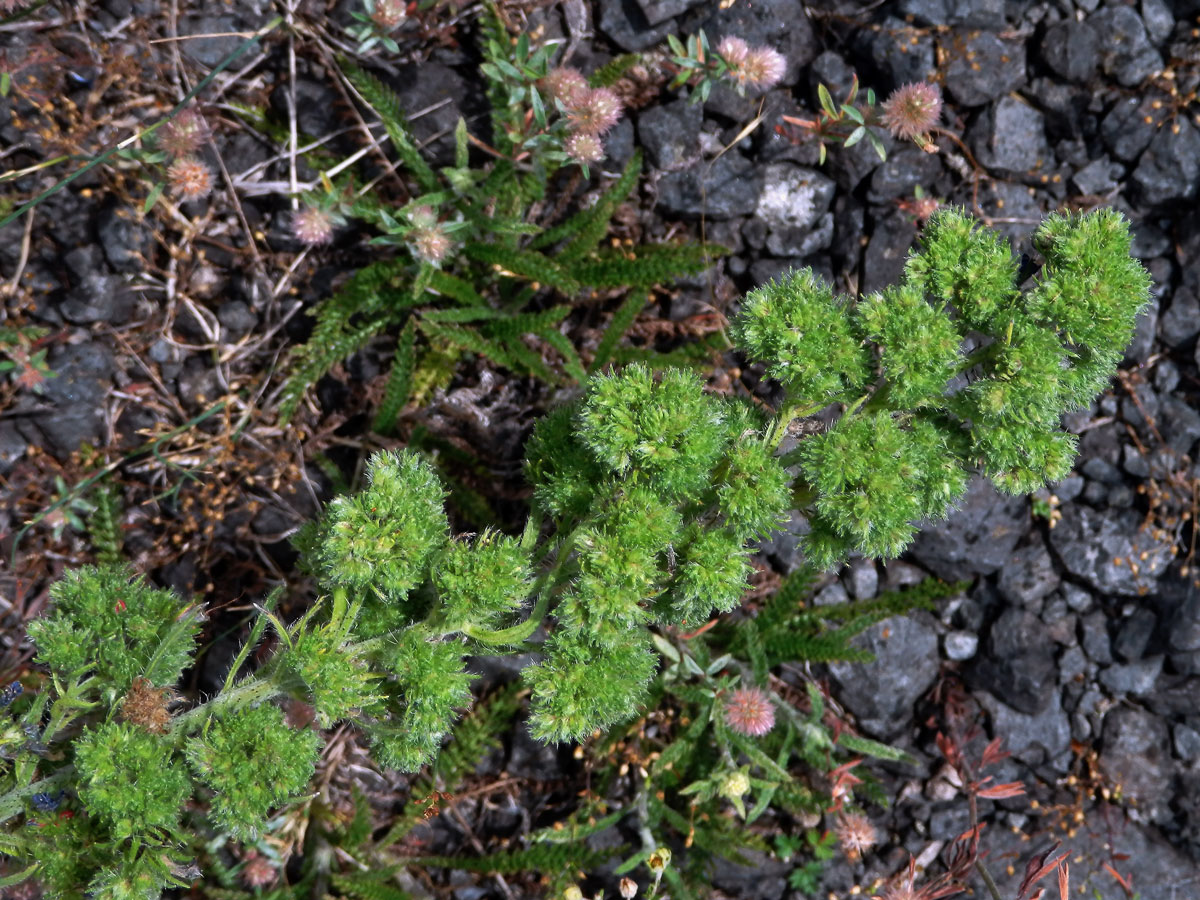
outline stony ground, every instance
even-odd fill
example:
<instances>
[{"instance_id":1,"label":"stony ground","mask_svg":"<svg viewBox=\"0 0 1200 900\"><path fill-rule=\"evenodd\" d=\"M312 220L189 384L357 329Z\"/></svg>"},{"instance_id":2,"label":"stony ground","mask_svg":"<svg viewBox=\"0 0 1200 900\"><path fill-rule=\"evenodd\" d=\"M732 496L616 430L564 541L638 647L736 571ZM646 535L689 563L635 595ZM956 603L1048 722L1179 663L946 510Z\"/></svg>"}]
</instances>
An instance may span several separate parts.
<instances>
[{"instance_id":1,"label":"stony ground","mask_svg":"<svg viewBox=\"0 0 1200 900\"><path fill-rule=\"evenodd\" d=\"M1001 497L979 482L950 521L931 525L908 555L886 566L858 560L823 585L817 603L863 597L931 574L972 584L937 611L876 627L866 638L878 662L819 671L863 733L905 747L921 766L879 766L895 802L875 818L891 842L864 864L831 864L823 890L841 897L939 846L966 827L965 809L942 770L927 718L936 699L957 689L1014 754L996 780L1025 780L1033 796L996 803L984 845L1009 897L1030 852L1060 838L1072 852L1074 882L1101 896L1169 900L1200 896L1200 596L1193 572L1198 494L1200 279L1200 3L995 0L810 3L799 0L568 0L506 5L513 22L545 38L564 37L571 63L588 71L621 51L646 51L698 29L776 46L790 60L784 82L758 103L720 89L702 106L651 83L615 132L605 178L641 146L650 164L625 226L646 237L681 230L729 246L734 253L704 277L663 294L634 327L643 334L687 335L755 285L791 266L812 266L845 292L870 292L893 281L918 230L919 194L970 209L1010 237L1020 253L1045 212L1112 205L1133 221L1136 253L1154 276L1154 299L1110 393L1068 423L1082 440L1075 474L1031 502ZM46 585L64 568L90 558L70 505L45 513L100 469L124 500L124 552L156 580L202 597L231 623L295 566L286 538L370 450L389 443L368 434L389 348L369 348L321 383L290 428L275 419L281 353L306 334L305 312L339 275L369 258L364 234L348 231L320 252L303 252L286 231L296 176L275 127L294 109L299 129L341 152L360 123L328 75L330 51L349 48L350 3L60 2L0 28L0 68L13 76L0 110L3 209L11 209L166 110L256 28L280 12L296 27L275 30L200 95L215 136L207 153L221 180L211 199L139 211L155 176L144 165L114 157L0 233L4 325L42 325L51 378L0 382L0 613L4 618L2 673L28 659L17 625L44 606ZM548 391L488 367L467 365L431 407L406 413L400 439L418 425L473 453L483 464L476 486L506 515L519 515L521 442L553 398ZM443 141L461 113L474 122L482 106L471 8L437 4L405 27L400 54L373 54L369 63L399 91L421 139ZM813 114L818 82L843 95L854 73L881 95L913 79L939 82L947 103L936 155L892 141L884 164L865 142L817 164L817 149L780 118ZM540 793L568 797L579 770L569 755L536 745L518 728L496 768L523 785L506 808L465 802L462 812L480 833L520 834ZM752 871L721 865L713 884L728 897L787 898L787 866L766 860ZM763 547L762 561L781 574L797 568L800 521ZM431 833L447 852L465 845L466 821L442 816ZM194 676L196 688L213 687L226 646L219 639ZM732 356L718 362L717 377L765 390ZM456 898L490 896L501 888L489 880L457 886ZM593 342L595 322L577 316L572 339ZM761 110L762 123L721 154Z\"/></svg>"}]
</instances>

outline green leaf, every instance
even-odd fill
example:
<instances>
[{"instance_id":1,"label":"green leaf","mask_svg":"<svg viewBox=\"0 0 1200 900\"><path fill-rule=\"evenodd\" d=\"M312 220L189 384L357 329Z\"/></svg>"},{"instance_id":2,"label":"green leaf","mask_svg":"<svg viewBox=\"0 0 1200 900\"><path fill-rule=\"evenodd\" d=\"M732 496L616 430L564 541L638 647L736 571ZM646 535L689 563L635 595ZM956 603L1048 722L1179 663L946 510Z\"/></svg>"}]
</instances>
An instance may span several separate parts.
<instances>
[{"instance_id":1,"label":"green leaf","mask_svg":"<svg viewBox=\"0 0 1200 900\"><path fill-rule=\"evenodd\" d=\"M818 94L820 103L825 112L833 119L840 119L836 106L828 90L824 84L820 83L818 86Z\"/></svg>"},{"instance_id":2,"label":"green leaf","mask_svg":"<svg viewBox=\"0 0 1200 900\"><path fill-rule=\"evenodd\" d=\"M852 131L845 141L844 146L848 148L852 147L864 138L867 133L866 126L860 125Z\"/></svg>"},{"instance_id":3,"label":"green leaf","mask_svg":"<svg viewBox=\"0 0 1200 900\"><path fill-rule=\"evenodd\" d=\"M155 182L152 186L148 195L142 206L142 212L147 213L153 208L162 194L165 188L165 183L161 182Z\"/></svg>"},{"instance_id":4,"label":"green leaf","mask_svg":"<svg viewBox=\"0 0 1200 900\"><path fill-rule=\"evenodd\" d=\"M854 106L847 104L843 104L841 108L845 115L855 122L861 125L865 124L864 118L861 112Z\"/></svg>"},{"instance_id":5,"label":"green leaf","mask_svg":"<svg viewBox=\"0 0 1200 900\"><path fill-rule=\"evenodd\" d=\"M467 126L464 118L460 117L455 129L455 167L459 169L466 169L469 163L468 148L468 135Z\"/></svg>"},{"instance_id":6,"label":"green leaf","mask_svg":"<svg viewBox=\"0 0 1200 900\"><path fill-rule=\"evenodd\" d=\"M628 293L614 314L597 347L590 369L593 372L599 371L610 359L613 351L620 339L633 323L648 301L649 293L644 289L636 289Z\"/></svg>"},{"instance_id":7,"label":"green leaf","mask_svg":"<svg viewBox=\"0 0 1200 900\"><path fill-rule=\"evenodd\" d=\"M381 434L390 434L395 424L396 418L409 399L416 358L415 345L416 328L414 319L410 318L400 335L382 400L373 424L374 430Z\"/></svg>"}]
</instances>

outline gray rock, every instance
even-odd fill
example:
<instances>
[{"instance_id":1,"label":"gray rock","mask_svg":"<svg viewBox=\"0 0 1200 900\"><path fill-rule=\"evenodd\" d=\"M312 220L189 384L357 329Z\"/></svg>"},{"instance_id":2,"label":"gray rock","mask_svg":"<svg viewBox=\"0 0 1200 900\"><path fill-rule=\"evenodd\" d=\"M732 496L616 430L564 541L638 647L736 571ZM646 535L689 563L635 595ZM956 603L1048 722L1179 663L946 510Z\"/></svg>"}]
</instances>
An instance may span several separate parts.
<instances>
[{"instance_id":1,"label":"gray rock","mask_svg":"<svg viewBox=\"0 0 1200 900\"><path fill-rule=\"evenodd\" d=\"M1185 761L1189 762L1200 759L1200 732L1184 723L1175 723L1172 727L1173 744L1176 756Z\"/></svg>"},{"instance_id":2,"label":"gray rock","mask_svg":"<svg viewBox=\"0 0 1200 900\"><path fill-rule=\"evenodd\" d=\"M115 366L111 351L103 343L86 341L76 344L57 345L48 353L47 362L56 375L43 383L42 401L49 408L30 417L45 437L47 447L63 459L85 442L98 443L102 437L104 421L104 402L110 389Z\"/></svg>"},{"instance_id":3,"label":"gray rock","mask_svg":"<svg viewBox=\"0 0 1200 900\"><path fill-rule=\"evenodd\" d=\"M1152 100L1135 96L1119 98L1101 122L1101 134L1113 156L1125 162L1133 162L1150 143L1158 132L1153 121L1155 111L1151 104Z\"/></svg>"},{"instance_id":4,"label":"gray rock","mask_svg":"<svg viewBox=\"0 0 1200 900\"><path fill-rule=\"evenodd\" d=\"M804 257L828 247L833 236L833 217L828 211L836 189L834 181L814 170L801 168L785 162L771 163L763 169L763 185L753 221L761 222L767 229L766 246L773 255L783 257Z\"/></svg>"},{"instance_id":5,"label":"gray rock","mask_svg":"<svg viewBox=\"0 0 1200 900\"><path fill-rule=\"evenodd\" d=\"M186 17L179 25L179 34L196 35L221 35L217 37L200 37L182 42L181 52L208 70L221 62L224 58L237 49L244 39L239 33L247 23L233 15L205 15L197 17ZM258 28L261 22L253 27Z\"/></svg>"},{"instance_id":6,"label":"gray rock","mask_svg":"<svg viewBox=\"0 0 1200 900\"><path fill-rule=\"evenodd\" d=\"M1154 656L1124 665L1114 665L1102 670L1099 675L1100 682L1114 694L1118 696L1127 694L1141 696L1149 694L1153 689L1163 667L1164 657Z\"/></svg>"},{"instance_id":7,"label":"gray rock","mask_svg":"<svg viewBox=\"0 0 1200 900\"><path fill-rule=\"evenodd\" d=\"M1096 610L1080 618L1080 625L1082 633L1082 647L1090 659L1102 665L1107 665L1113 661L1110 638L1107 627L1107 618L1102 610Z\"/></svg>"},{"instance_id":8,"label":"gray rock","mask_svg":"<svg viewBox=\"0 0 1200 900\"><path fill-rule=\"evenodd\" d=\"M1011 553L1001 569L997 585L1002 596L1011 603L1036 611L1040 609L1042 600L1057 589L1061 581L1056 571L1048 551L1039 536L1034 542Z\"/></svg>"},{"instance_id":9,"label":"gray rock","mask_svg":"<svg viewBox=\"0 0 1200 900\"><path fill-rule=\"evenodd\" d=\"M698 164L686 170L668 173L659 182L659 206L665 214L699 218L702 214L711 219L725 219L752 214L756 207L761 186L762 175L757 166L739 153L732 151L717 159L712 165Z\"/></svg>"},{"instance_id":10,"label":"gray rock","mask_svg":"<svg viewBox=\"0 0 1200 900\"><path fill-rule=\"evenodd\" d=\"M1112 463L1099 457L1093 457L1086 460L1080 467L1080 471L1089 479L1109 486L1121 484L1123 480L1121 473Z\"/></svg>"},{"instance_id":11,"label":"gray rock","mask_svg":"<svg viewBox=\"0 0 1200 900\"><path fill-rule=\"evenodd\" d=\"M789 228L779 231L772 231L767 235L766 244L767 250L772 254L779 257L806 257L827 249L832 244L834 227L832 213L824 212L812 228Z\"/></svg>"},{"instance_id":12,"label":"gray rock","mask_svg":"<svg viewBox=\"0 0 1200 900\"><path fill-rule=\"evenodd\" d=\"M690 9L700 4L704 0L636 0L647 22L651 25L657 25L686 12Z\"/></svg>"},{"instance_id":13,"label":"gray rock","mask_svg":"<svg viewBox=\"0 0 1200 900\"><path fill-rule=\"evenodd\" d=\"M1179 347L1191 341L1200 331L1200 300L1195 292L1184 286L1177 288L1166 311L1159 318L1159 333L1163 342L1172 347Z\"/></svg>"},{"instance_id":14,"label":"gray rock","mask_svg":"<svg viewBox=\"0 0 1200 900\"><path fill-rule=\"evenodd\" d=\"M844 573L844 581L850 595L857 600L865 600L873 598L877 594L879 583L879 576L874 561L867 559L856 559L851 562Z\"/></svg>"},{"instance_id":15,"label":"gray rock","mask_svg":"<svg viewBox=\"0 0 1200 900\"><path fill-rule=\"evenodd\" d=\"M1136 317L1134 335L1124 352L1123 365L1133 365L1145 362L1150 355L1154 342L1158 316L1158 306L1152 302Z\"/></svg>"},{"instance_id":16,"label":"gray rock","mask_svg":"<svg viewBox=\"0 0 1200 900\"><path fill-rule=\"evenodd\" d=\"M937 74L935 36L931 29L917 27L891 15L883 17L878 29L860 29L858 35L864 57L872 60L884 76L885 83L897 86L912 82L932 80Z\"/></svg>"},{"instance_id":17,"label":"gray rock","mask_svg":"<svg viewBox=\"0 0 1200 900\"><path fill-rule=\"evenodd\" d=\"M1076 612L1085 612L1090 608L1092 601L1091 595L1085 590L1075 585L1065 582L1062 586L1062 593L1070 609Z\"/></svg>"},{"instance_id":18,"label":"gray rock","mask_svg":"<svg viewBox=\"0 0 1200 900\"><path fill-rule=\"evenodd\" d=\"M136 300L135 296L121 276L107 274L101 271L94 271L85 275L59 304L59 310L67 321L77 324L90 324L102 322L116 326L121 325L128 321L134 309Z\"/></svg>"},{"instance_id":19,"label":"gray rock","mask_svg":"<svg viewBox=\"0 0 1200 900\"><path fill-rule=\"evenodd\" d=\"M1054 642L1062 646L1073 646L1078 643L1077 632L1078 617L1070 612L1065 600L1055 594L1047 602L1041 614L1042 621L1047 624L1047 632Z\"/></svg>"},{"instance_id":20,"label":"gray rock","mask_svg":"<svg viewBox=\"0 0 1200 900\"><path fill-rule=\"evenodd\" d=\"M507 772L515 777L528 778L537 782L554 780L563 777L564 773L558 763L558 745L533 739L527 727L519 726L513 733L511 756L507 765Z\"/></svg>"},{"instance_id":21,"label":"gray rock","mask_svg":"<svg viewBox=\"0 0 1200 900\"><path fill-rule=\"evenodd\" d=\"M1155 390L1161 394L1168 394L1174 391L1180 380L1181 374L1178 366L1170 359L1161 359L1155 367L1153 378Z\"/></svg>"},{"instance_id":22,"label":"gray rock","mask_svg":"<svg viewBox=\"0 0 1200 900\"><path fill-rule=\"evenodd\" d=\"M929 831L929 838L933 840L950 841L966 831L970 826L970 808L960 800L954 800L933 812L930 818Z\"/></svg>"},{"instance_id":23,"label":"gray rock","mask_svg":"<svg viewBox=\"0 0 1200 900\"><path fill-rule=\"evenodd\" d=\"M1187 118L1180 117L1173 127L1160 128L1140 158L1131 176L1131 186L1139 203L1151 206L1160 206L1176 200L1189 200L1195 197L1200 176L1200 133Z\"/></svg>"},{"instance_id":24,"label":"gray rock","mask_svg":"<svg viewBox=\"0 0 1200 900\"><path fill-rule=\"evenodd\" d=\"M907 16L922 24L939 26L946 25L960 25L976 27L1001 29L1006 25L1004 0L969 0L962 2L955 0L902 0L897 5L900 13Z\"/></svg>"},{"instance_id":25,"label":"gray rock","mask_svg":"<svg viewBox=\"0 0 1200 900\"><path fill-rule=\"evenodd\" d=\"M1166 395L1161 400L1158 424L1168 448L1178 455L1188 454L1195 442L1200 439L1200 413L1186 400L1176 395Z\"/></svg>"},{"instance_id":26,"label":"gray rock","mask_svg":"<svg viewBox=\"0 0 1200 900\"><path fill-rule=\"evenodd\" d=\"M1099 757L1099 769L1106 777L1121 785L1123 797L1137 804L1137 811L1149 821L1160 823L1170 821L1172 815L1170 805L1172 794L1170 789L1174 767L1169 755L1170 737L1166 723L1162 719L1139 708L1119 706L1106 713L1102 734L1102 746Z\"/></svg>"},{"instance_id":27,"label":"gray rock","mask_svg":"<svg viewBox=\"0 0 1200 900\"><path fill-rule=\"evenodd\" d=\"M815 606L828 606L844 604L849 601L849 596L844 586L836 581L828 585L815 595L813 602Z\"/></svg>"},{"instance_id":28,"label":"gray rock","mask_svg":"<svg viewBox=\"0 0 1200 900\"><path fill-rule=\"evenodd\" d=\"M137 219L131 210L120 204L111 204L102 208L96 219L96 228L101 247L110 266L117 272L124 273L142 272L145 266L145 254L151 246L153 239L150 229Z\"/></svg>"},{"instance_id":29,"label":"gray rock","mask_svg":"<svg viewBox=\"0 0 1200 900\"><path fill-rule=\"evenodd\" d=\"M714 857L714 864L711 882L713 887L732 897L762 899L781 897L786 893L788 876L794 866L779 860L772 855L754 850L742 851L742 855L749 865L738 865L718 855Z\"/></svg>"},{"instance_id":30,"label":"gray rock","mask_svg":"<svg viewBox=\"0 0 1200 900\"><path fill-rule=\"evenodd\" d=\"M898 560L892 560L885 563L885 581L887 590L894 590L912 586L923 582L928 575L921 569L909 563Z\"/></svg>"},{"instance_id":31,"label":"gray rock","mask_svg":"<svg viewBox=\"0 0 1200 900\"><path fill-rule=\"evenodd\" d=\"M876 220L874 230L869 239L863 259L863 281L860 291L865 295L878 291L897 281L903 270L904 264L916 234L915 225L909 218L897 211Z\"/></svg>"},{"instance_id":32,"label":"gray rock","mask_svg":"<svg viewBox=\"0 0 1200 900\"><path fill-rule=\"evenodd\" d=\"M1057 694L1056 648L1042 621L1035 615L1025 610L1007 608L993 624L988 639L988 654L977 661L968 673L970 684L1004 698L1006 704L1027 715L1037 715L1049 705L1052 696Z\"/></svg>"},{"instance_id":33,"label":"gray rock","mask_svg":"<svg viewBox=\"0 0 1200 900\"><path fill-rule=\"evenodd\" d=\"M912 706L936 680L939 668L937 633L929 626L912 616L894 618L876 624L853 639L851 645L873 652L875 660L867 664L836 662L829 665L830 674L837 687L837 696L840 702L856 716L863 730L881 739L891 738L912 719Z\"/></svg>"},{"instance_id":34,"label":"gray rock","mask_svg":"<svg viewBox=\"0 0 1200 900\"><path fill-rule=\"evenodd\" d=\"M1120 179L1124 174L1124 167L1119 163L1112 161L1105 155L1098 159L1093 160L1078 170L1072 177L1072 181L1076 189L1082 193L1096 195L1104 195L1117 188Z\"/></svg>"},{"instance_id":35,"label":"gray rock","mask_svg":"<svg viewBox=\"0 0 1200 900\"><path fill-rule=\"evenodd\" d=\"M1081 681L1085 678L1088 667L1088 660L1080 646L1069 646L1064 650L1059 659L1058 663L1059 681L1061 685L1071 682Z\"/></svg>"},{"instance_id":36,"label":"gray rock","mask_svg":"<svg viewBox=\"0 0 1200 900\"><path fill-rule=\"evenodd\" d=\"M681 99L668 104L653 106L639 114L637 121L638 136L649 160L656 168L664 169L679 166L687 161L700 158L700 133L703 120L702 107L685 99Z\"/></svg>"},{"instance_id":37,"label":"gray rock","mask_svg":"<svg viewBox=\"0 0 1200 900\"><path fill-rule=\"evenodd\" d=\"M1175 17L1171 8L1162 0L1141 0L1141 17L1149 39L1153 44L1160 44L1170 36L1175 24Z\"/></svg>"},{"instance_id":38,"label":"gray rock","mask_svg":"<svg viewBox=\"0 0 1200 900\"><path fill-rule=\"evenodd\" d=\"M1151 43L1141 18L1134 10L1126 6L1110 6L1089 17L1088 23L1093 26L1100 40L1099 49L1101 64L1105 73L1113 77L1124 87L1134 87L1163 67L1163 59Z\"/></svg>"},{"instance_id":39,"label":"gray rock","mask_svg":"<svg viewBox=\"0 0 1200 900\"><path fill-rule=\"evenodd\" d=\"M597 20L599 29L623 50L629 52L645 50L665 40L666 36L676 30L676 23L670 20L651 26L640 6L626 0L597 0L596 5L598 12Z\"/></svg>"},{"instance_id":40,"label":"gray rock","mask_svg":"<svg viewBox=\"0 0 1200 900\"><path fill-rule=\"evenodd\" d=\"M410 121L409 126L415 139L427 160L436 165L453 166L455 154L454 130L461 116L464 102L470 93L470 86L454 69L430 59L420 63L404 66L389 83L395 91L403 109L409 112L431 110L425 114Z\"/></svg>"},{"instance_id":41,"label":"gray rock","mask_svg":"<svg viewBox=\"0 0 1200 900\"><path fill-rule=\"evenodd\" d=\"M1153 589L1156 580L1164 571L1172 558L1172 544L1168 536L1158 537L1141 531L1141 516L1133 510L1114 512L1098 512L1083 506L1077 506L1066 512L1056 528L1050 530L1050 542L1060 560L1070 573L1083 580L1102 593L1137 595Z\"/></svg>"},{"instance_id":42,"label":"gray rock","mask_svg":"<svg viewBox=\"0 0 1200 900\"><path fill-rule=\"evenodd\" d=\"M872 203L881 203L911 194L916 185L924 187L933 183L943 169L937 154L931 154L911 146L902 146L897 151L888 155L888 159L877 167L872 174L868 198Z\"/></svg>"},{"instance_id":43,"label":"gray rock","mask_svg":"<svg viewBox=\"0 0 1200 900\"><path fill-rule=\"evenodd\" d=\"M1191 651L1200 650L1200 593L1192 592L1175 611L1171 618L1168 630L1168 645L1172 651Z\"/></svg>"},{"instance_id":44,"label":"gray rock","mask_svg":"<svg viewBox=\"0 0 1200 900\"><path fill-rule=\"evenodd\" d=\"M955 661L963 661L973 658L977 652L979 640L978 636L971 632L956 630L947 633L943 639L943 647L946 657Z\"/></svg>"},{"instance_id":45,"label":"gray rock","mask_svg":"<svg viewBox=\"0 0 1200 900\"><path fill-rule=\"evenodd\" d=\"M222 328L224 341L236 341L253 331L258 323L258 317L243 300L231 300L222 304L218 310L217 316Z\"/></svg>"},{"instance_id":46,"label":"gray rock","mask_svg":"<svg viewBox=\"0 0 1200 900\"><path fill-rule=\"evenodd\" d=\"M946 91L957 103L966 106L980 106L1019 88L1026 80L1025 47L1023 42L1003 39L993 32L955 31L948 38L947 44L951 54L944 70Z\"/></svg>"},{"instance_id":47,"label":"gray rock","mask_svg":"<svg viewBox=\"0 0 1200 900\"><path fill-rule=\"evenodd\" d=\"M315 139L328 135L338 127L340 98L333 86L325 80L300 76L295 79L294 86L287 80L281 82L270 95L270 106L281 121L287 122L289 94L294 96L297 126L301 133ZM252 162L248 159L231 160L227 152L224 163L233 171L238 171ZM418 107L409 106L404 110L409 113L418 111ZM251 148L245 147L241 152L245 153ZM260 146L256 140L251 146Z\"/></svg>"},{"instance_id":48,"label":"gray rock","mask_svg":"<svg viewBox=\"0 0 1200 900\"><path fill-rule=\"evenodd\" d=\"M1030 765L1050 764L1058 771L1066 773L1070 764L1069 750L1071 737L1071 728L1067 714L1063 711L1058 693L1054 692L1045 708L1036 715L1022 713L987 692L979 692L975 696L991 717L993 735L1004 738L1004 747L1017 759Z\"/></svg>"},{"instance_id":49,"label":"gray rock","mask_svg":"<svg viewBox=\"0 0 1200 900\"><path fill-rule=\"evenodd\" d=\"M977 476L972 479L967 492L959 502L959 509L951 514L947 520L927 526L919 535L911 548L912 557L943 579L953 581L976 575L989 575L1005 564L1017 542L1026 533L1028 520L1027 501L998 493L987 479ZM1061 524L1051 534L1061 530Z\"/></svg>"},{"instance_id":50,"label":"gray rock","mask_svg":"<svg viewBox=\"0 0 1200 900\"><path fill-rule=\"evenodd\" d=\"M800 544L802 536L810 531L807 519L797 511L792 511L788 522L773 533L759 545L760 552L769 557L783 574L789 574L803 565L804 557Z\"/></svg>"},{"instance_id":51,"label":"gray rock","mask_svg":"<svg viewBox=\"0 0 1200 900\"><path fill-rule=\"evenodd\" d=\"M1113 643L1113 648L1118 656L1127 661L1135 661L1141 659L1144 654L1157 623L1157 618L1151 610L1145 607L1139 607L1121 623L1116 638Z\"/></svg>"},{"instance_id":52,"label":"gray rock","mask_svg":"<svg viewBox=\"0 0 1200 900\"><path fill-rule=\"evenodd\" d=\"M1099 37L1094 28L1085 22L1068 20L1056 24L1047 29L1041 47L1043 59L1054 72L1065 79L1078 82L1088 81L1094 74L1099 63Z\"/></svg>"},{"instance_id":53,"label":"gray rock","mask_svg":"<svg viewBox=\"0 0 1200 900\"><path fill-rule=\"evenodd\" d=\"M1000 98L978 119L969 136L979 162L987 168L1017 174L1032 174L1046 164L1050 154L1046 139L1042 114L1020 98L1010 94Z\"/></svg>"}]
</instances>

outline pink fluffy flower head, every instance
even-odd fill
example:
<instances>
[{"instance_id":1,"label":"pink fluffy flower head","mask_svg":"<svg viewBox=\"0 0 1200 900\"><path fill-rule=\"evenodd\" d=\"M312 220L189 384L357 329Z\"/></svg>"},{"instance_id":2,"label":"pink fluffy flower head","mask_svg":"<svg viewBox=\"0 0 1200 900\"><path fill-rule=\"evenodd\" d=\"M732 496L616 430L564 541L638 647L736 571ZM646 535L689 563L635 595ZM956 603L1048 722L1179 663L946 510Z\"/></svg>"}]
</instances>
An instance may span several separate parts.
<instances>
[{"instance_id":1,"label":"pink fluffy flower head","mask_svg":"<svg viewBox=\"0 0 1200 900\"><path fill-rule=\"evenodd\" d=\"M405 20L407 13L407 5L406 0L375 0L371 18L378 27L384 30L392 30Z\"/></svg>"},{"instance_id":2,"label":"pink fluffy flower head","mask_svg":"<svg viewBox=\"0 0 1200 900\"><path fill-rule=\"evenodd\" d=\"M436 267L440 265L451 247L451 240L437 225L430 227L424 227L413 229L409 234L410 245L413 252L416 256Z\"/></svg>"},{"instance_id":3,"label":"pink fluffy flower head","mask_svg":"<svg viewBox=\"0 0 1200 900\"><path fill-rule=\"evenodd\" d=\"M863 852L874 846L877 841L877 835L874 827L864 814L851 812L839 815L835 824L834 831L847 856L852 859L856 858Z\"/></svg>"},{"instance_id":4,"label":"pink fluffy flower head","mask_svg":"<svg viewBox=\"0 0 1200 900\"><path fill-rule=\"evenodd\" d=\"M194 200L208 195L212 188L212 174L205 164L191 157L185 157L176 160L168 169L167 174L168 180L174 192L184 200Z\"/></svg>"},{"instance_id":5,"label":"pink fluffy flower head","mask_svg":"<svg viewBox=\"0 0 1200 900\"><path fill-rule=\"evenodd\" d=\"M603 142L596 135L584 133L575 133L568 136L564 142L564 150L573 161L585 165L598 162L604 158L605 154Z\"/></svg>"},{"instance_id":6,"label":"pink fluffy flower head","mask_svg":"<svg viewBox=\"0 0 1200 900\"><path fill-rule=\"evenodd\" d=\"M922 142L931 129L938 124L942 107L942 97L938 87L930 82L909 83L895 90L883 104L882 123L894 137Z\"/></svg>"},{"instance_id":7,"label":"pink fluffy flower head","mask_svg":"<svg viewBox=\"0 0 1200 900\"><path fill-rule=\"evenodd\" d=\"M574 93L565 104L570 131L577 133L599 136L611 129L620 120L623 109L622 100L609 88L586 88Z\"/></svg>"},{"instance_id":8,"label":"pink fluffy flower head","mask_svg":"<svg viewBox=\"0 0 1200 900\"><path fill-rule=\"evenodd\" d=\"M266 887L274 883L278 876L278 871L270 860L252 851L247 854L247 861L242 871L243 882L250 888L261 888Z\"/></svg>"},{"instance_id":9,"label":"pink fluffy flower head","mask_svg":"<svg viewBox=\"0 0 1200 900\"><path fill-rule=\"evenodd\" d=\"M769 733L774 726L775 714L773 705L767 693L758 687L737 689L729 697L724 708L726 721L730 728L743 735L758 737Z\"/></svg>"},{"instance_id":10,"label":"pink fluffy flower head","mask_svg":"<svg viewBox=\"0 0 1200 900\"><path fill-rule=\"evenodd\" d=\"M209 134L207 123L201 114L193 108L185 108L163 126L161 136L158 143L163 150L176 157L188 156L198 150L208 138Z\"/></svg>"},{"instance_id":11,"label":"pink fluffy flower head","mask_svg":"<svg viewBox=\"0 0 1200 900\"><path fill-rule=\"evenodd\" d=\"M749 46L744 39L734 36L724 36L717 47L717 53L725 62L730 69L737 69L743 66L750 52Z\"/></svg>"},{"instance_id":12,"label":"pink fluffy flower head","mask_svg":"<svg viewBox=\"0 0 1200 900\"><path fill-rule=\"evenodd\" d=\"M766 46L751 48L742 65L746 80L752 87L765 91L775 86L784 76L786 69L786 58L773 48Z\"/></svg>"},{"instance_id":13,"label":"pink fluffy flower head","mask_svg":"<svg viewBox=\"0 0 1200 900\"><path fill-rule=\"evenodd\" d=\"M317 207L309 206L293 214L291 225L293 236L301 243L311 246L326 244L332 240L334 229L333 219L330 213Z\"/></svg>"},{"instance_id":14,"label":"pink fluffy flower head","mask_svg":"<svg viewBox=\"0 0 1200 900\"><path fill-rule=\"evenodd\" d=\"M576 94L590 90L586 77L578 70L570 67L559 67L551 70L540 80L539 84L547 96L552 100L557 100L568 106Z\"/></svg>"}]
</instances>

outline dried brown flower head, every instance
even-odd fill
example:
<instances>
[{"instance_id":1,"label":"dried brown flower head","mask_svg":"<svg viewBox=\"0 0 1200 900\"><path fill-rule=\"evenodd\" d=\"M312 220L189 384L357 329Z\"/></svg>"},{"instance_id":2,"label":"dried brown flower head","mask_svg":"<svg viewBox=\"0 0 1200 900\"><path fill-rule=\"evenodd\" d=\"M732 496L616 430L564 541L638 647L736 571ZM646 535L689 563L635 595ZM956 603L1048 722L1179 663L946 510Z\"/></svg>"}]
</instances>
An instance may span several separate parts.
<instances>
[{"instance_id":1,"label":"dried brown flower head","mask_svg":"<svg viewBox=\"0 0 1200 900\"><path fill-rule=\"evenodd\" d=\"M149 679L142 676L137 676L121 704L120 713L122 720L141 727L152 733L159 734L165 733L171 718L168 706L178 698L176 694L170 687L155 687Z\"/></svg>"}]
</instances>

